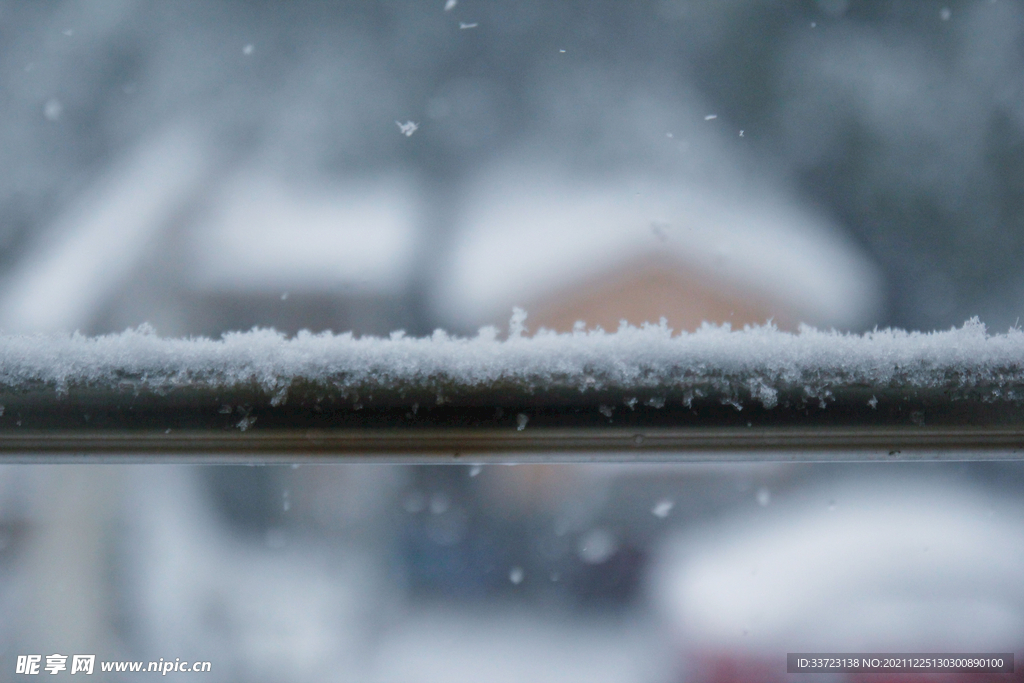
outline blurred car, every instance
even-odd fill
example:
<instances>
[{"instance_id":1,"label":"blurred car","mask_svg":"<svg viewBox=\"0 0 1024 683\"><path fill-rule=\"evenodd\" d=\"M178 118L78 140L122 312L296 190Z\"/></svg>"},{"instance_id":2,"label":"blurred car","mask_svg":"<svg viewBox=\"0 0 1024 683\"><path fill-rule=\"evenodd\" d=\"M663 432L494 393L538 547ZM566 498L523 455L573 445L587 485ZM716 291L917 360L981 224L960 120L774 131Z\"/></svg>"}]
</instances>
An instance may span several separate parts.
<instances>
[{"instance_id":1,"label":"blurred car","mask_svg":"<svg viewBox=\"0 0 1024 683\"><path fill-rule=\"evenodd\" d=\"M890 475L883 477L858 477L834 487L821 482L733 519L699 527L666 543L652 577L650 598L673 635L680 680L705 682L813 680L808 674L786 674L786 653L1017 653L1018 661L1024 651L1024 509L1017 500L958 483ZM1015 674L912 674L914 681L1021 680L1021 666ZM826 680L909 680L905 675L871 674L831 674Z\"/></svg>"}]
</instances>

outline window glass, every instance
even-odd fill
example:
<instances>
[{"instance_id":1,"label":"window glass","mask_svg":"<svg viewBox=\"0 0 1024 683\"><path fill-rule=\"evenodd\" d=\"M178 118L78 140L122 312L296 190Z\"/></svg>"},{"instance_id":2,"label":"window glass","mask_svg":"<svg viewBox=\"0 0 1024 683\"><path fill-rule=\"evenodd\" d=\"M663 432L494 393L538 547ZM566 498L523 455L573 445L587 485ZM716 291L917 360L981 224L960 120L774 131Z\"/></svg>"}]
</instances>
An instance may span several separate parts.
<instances>
[{"instance_id":1,"label":"window glass","mask_svg":"<svg viewBox=\"0 0 1024 683\"><path fill-rule=\"evenodd\" d=\"M771 325L795 333L803 324L855 334L890 326L931 332L978 316L992 334L1018 326L1024 297L1024 4L1018 0L648 0L212 1L147 3L130 0L0 1L0 329L5 334L109 334L146 324L165 337L209 336L256 327L375 336L508 329L514 306L526 310L526 333L664 322L679 334L712 325ZM95 655L95 674L132 679L134 661L182 678L197 661L210 681L715 681L812 679L785 671L788 652L1015 652L1024 666L1024 508L1021 463L712 463L456 465L318 464L249 466L4 464L0 469L0 665L8 676L88 673L76 655Z\"/></svg>"}]
</instances>

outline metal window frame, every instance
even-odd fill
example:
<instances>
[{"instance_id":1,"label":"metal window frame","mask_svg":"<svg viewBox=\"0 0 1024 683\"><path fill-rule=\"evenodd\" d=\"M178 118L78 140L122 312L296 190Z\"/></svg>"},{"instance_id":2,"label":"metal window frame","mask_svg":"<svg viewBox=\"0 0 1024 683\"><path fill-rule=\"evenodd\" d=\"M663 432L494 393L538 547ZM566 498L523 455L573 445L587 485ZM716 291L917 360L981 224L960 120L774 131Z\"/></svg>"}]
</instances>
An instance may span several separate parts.
<instances>
[{"instance_id":1,"label":"metal window frame","mask_svg":"<svg viewBox=\"0 0 1024 683\"><path fill-rule=\"evenodd\" d=\"M766 408L747 376L709 383L670 381L583 391L573 387L522 380L487 386L460 385L444 378L385 385L367 381L356 387L327 382L293 381L286 397L254 384L234 385L199 380L170 387L126 375L116 383L66 386L0 387L0 462L248 462L253 463L331 461L453 463L488 462L592 462L1024 460L1024 411L1017 380L965 383L959 377L925 388L830 382L814 389L776 383L777 404Z\"/></svg>"}]
</instances>

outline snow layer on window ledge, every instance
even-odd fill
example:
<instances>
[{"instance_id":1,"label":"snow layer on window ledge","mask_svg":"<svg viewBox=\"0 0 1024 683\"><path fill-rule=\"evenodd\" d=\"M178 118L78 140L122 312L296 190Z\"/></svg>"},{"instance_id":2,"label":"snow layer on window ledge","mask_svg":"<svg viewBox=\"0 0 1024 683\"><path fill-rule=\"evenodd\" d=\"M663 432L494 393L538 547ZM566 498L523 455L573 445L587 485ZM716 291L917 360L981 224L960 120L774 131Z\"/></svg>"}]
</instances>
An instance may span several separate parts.
<instances>
[{"instance_id":1,"label":"snow layer on window ledge","mask_svg":"<svg viewBox=\"0 0 1024 683\"><path fill-rule=\"evenodd\" d=\"M516 310L506 339L494 327L484 328L473 338L457 338L440 331L427 338L411 338L398 331L385 338L301 332L290 338L269 328L226 334L221 338L163 339L146 326L107 336L57 335L0 336L0 387L6 392L52 389L62 394L74 386L159 391L184 387L216 388L251 387L266 391L277 405L298 382L344 393L350 390L413 391L420 389L472 392L489 389L531 393L553 389L637 391L655 396L647 404L658 407L658 392L684 393L703 386L727 396L746 396L769 409L776 406L780 391L803 390L807 396L828 398L832 388L855 387L861 390L895 388L985 390L984 400L1024 398L1024 330L991 335L977 318L951 330L925 333L889 329L853 334L802 327L797 333L782 332L770 324L737 330L708 324L691 333L675 333L665 325L623 326L615 332L582 329L564 335L542 330L531 336L525 335L525 313Z\"/></svg>"}]
</instances>

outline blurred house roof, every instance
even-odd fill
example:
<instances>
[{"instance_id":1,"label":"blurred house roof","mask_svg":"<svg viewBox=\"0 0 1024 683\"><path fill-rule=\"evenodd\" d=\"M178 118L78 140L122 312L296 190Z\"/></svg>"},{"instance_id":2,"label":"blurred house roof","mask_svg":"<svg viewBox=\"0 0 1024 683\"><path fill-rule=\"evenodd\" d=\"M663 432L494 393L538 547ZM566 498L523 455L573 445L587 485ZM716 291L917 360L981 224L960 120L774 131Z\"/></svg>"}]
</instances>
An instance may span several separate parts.
<instances>
[{"instance_id":1,"label":"blurred house roof","mask_svg":"<svg viewBox=\"0 0 1024 683\"><path fill-rule=\"evenodd\" d=\"M428 250L430 219L412 177L400 173L289 178L269 164L229 163L198 129L179 126L145 142L109 170L55 222L11 276L0 298L0 328L7 332L108 331L151 321L164 334L216 333L230 326L276 325L382 333L404 325L400 303L420 267L435 271L437 288L424 292L439 323L463 332L504 320L516 304L531 312L531 325L568 331L578 319L613 330L623 318L636 325L666 317L673 329L693 329L703 321L740 325L773 320L785 328L802 323L850 328L872 323L879 305L880 280L870 261L824 219L767 187L744 184L742 191L671 176L611 175L574 176L556 166L503 164L489 167L459 189L460 200L440 219L457 227L454 241ZM292 295L300 299L290 315L264 314L267 302ZM364 314L344 313L345 302L363 301Z\"/></svg>"},{"instance_id":2,"label":"blurred house roof","mask_svg":"<svg viewBox=\"0 0 1024 683\"><path fill-rule=\"evenodd\" d=\"M692 329L702 322L762 322L771 317L792 327L801 322L821 326L853 327L869 323L880 305L880 278L871 262L828 221L767 188L739 191L697 184L690 180L638 176L573 178L561 169L518 166L493 169L477 178L465 208L462 236L447 270L440 299L447 316L465 328L506 319L513 305L525 307L534 322L560 328L580 318L590 325L653 322L664 314L674 328Z\"/></svg>"},{"instance_id":3,"label":"blurred house roof","mask_svg":"<svg viewBox=\"0 0 1024 683\"><path fill-rule=\"evenodd\" d=\"M103 305L131 278L145 256L158 246L162 232L171 226L187 206L201 196L204 183L208 183L212 168L210 150L193 128L172 127L156 138L150 139L113 164L42 233L7 278L0 292L0 330L9 333L23 333L69 331L86 328Z\"/></svg>"},{"instance_id":4,"label":"blurred house roof","mask_svg":"<svg viewBox=\"0 0 1024 683\"><path fill-rule=\"evenodd\" d=\"M393 292L401 289L412 266L417 220L414 191L408 178L398 176L349 179L343 182L290 183L269 172L246 171L232 178L216 194L210 210L190 229L192 287L208 290L317 290L339 286Z\"/></svg>"},{"instance_id":5,"label":"blurred house roof","mask_svg":"<svg viewBox=\"0 0 1024 683\"><path fill-rule=\"evenodd\" d=\"M225 163L219 148L195 128L174 127L148 140L114 164L42 234L8 279L0 295L0 330L10 333L75 331L97 333L153 321L162 334L206 332L211 318L221 316L235 297L241 307L253 307L252 296L271 295L275 301L295 292L300 319L332 299L400 296L410 269L416 233L415 190L405 176L365 177L308 183L291 182L271 170ZM275 321L227 315L226 324L267 325ZM336 309L318 317L314 311L311 326L332 319L343 326ZM194 310L215 299L214 312Z\"/></svg>"}]
</instances>

